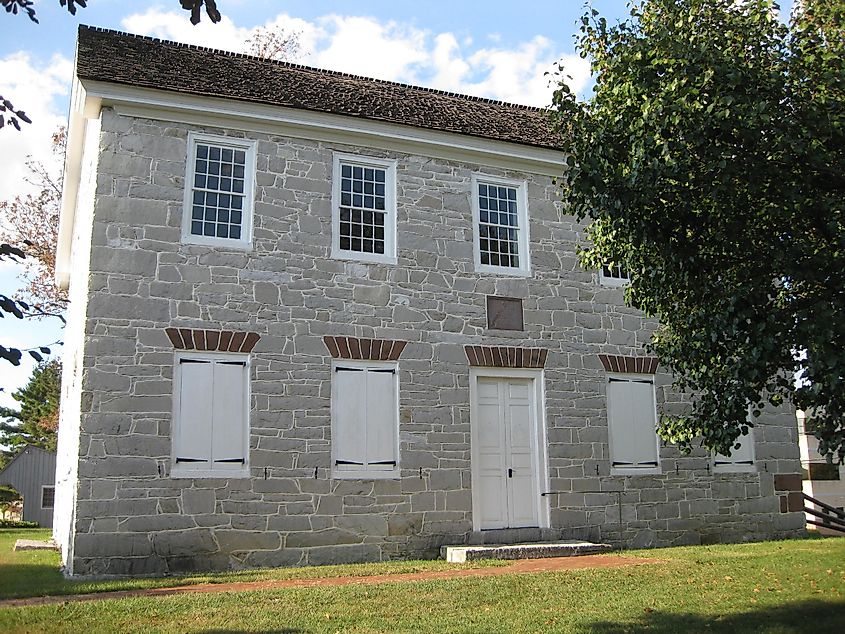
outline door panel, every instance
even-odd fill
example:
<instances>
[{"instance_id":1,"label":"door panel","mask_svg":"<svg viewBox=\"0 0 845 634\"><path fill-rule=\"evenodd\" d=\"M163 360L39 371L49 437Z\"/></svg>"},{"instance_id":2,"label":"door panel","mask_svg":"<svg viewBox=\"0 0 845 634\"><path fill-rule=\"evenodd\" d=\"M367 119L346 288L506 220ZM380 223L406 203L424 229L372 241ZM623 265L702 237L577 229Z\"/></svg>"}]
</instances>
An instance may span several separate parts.
<instances>
[{"instance_id":1,"label":"door panel","mask_svg":"<svg viewBox=\"0 0 845 634\"><path fill-rule=\"evenodd\" d=\"M529 527L538 526L538 501L536 451L536 423L531 379L479 378L477 382L477 404L474 421L478 481L474 487L480 512L480 524L483 529Z\"/></svg>"},{"instance_id":2,"label":"door panel","mask_svg":"<svg viewBox=\"0 0 845 634\"><path fill-rule=\"evenodd\" d=\"M505 430L501 423L502 416L501 387L496 379L479 379L478 384L477 431L476 437L478 444L478 473L480 482L476 488L479 495L482 525L486 528L503 528L507 526L508 518L506 501L507 495L505 467Z\"/></svg>"}]
</instances>

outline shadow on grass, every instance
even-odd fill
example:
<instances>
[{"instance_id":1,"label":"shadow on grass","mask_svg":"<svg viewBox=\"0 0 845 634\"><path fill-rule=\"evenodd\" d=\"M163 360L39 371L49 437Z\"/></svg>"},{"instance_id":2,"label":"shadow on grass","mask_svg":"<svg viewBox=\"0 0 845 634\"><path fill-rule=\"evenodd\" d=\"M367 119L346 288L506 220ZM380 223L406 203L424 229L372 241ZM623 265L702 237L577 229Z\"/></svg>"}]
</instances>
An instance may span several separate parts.
<instances>
[{"instance_id":1,"label":"shadow on grass","mask_svg":"<svg viewBox=\"0 0 845 634\"><path fill-rule=\"evenodd\" d=\"M644 613L638 620L626 622L599 622L588 625L584 630L597 634L615 634L623 632L648 632L652 634L667 634L703 632L715 633L722 632L734 634L750 632L770 632L780 634L795 634L809 632L845 632L845 600L832 601L805 601L770 607L757 608L741 613L715 617L686 613L670 613L657 611Z\"/></svg>"},{"instance_id":2,"label":"shadow on grass","mask_svg":"<svg viewBox=\"0 0 845 634\"><path fill-rule=\"evenodd\" d=\"M39 563L6 564L2 566L2 574L0 574L0 599L4 599L20 597L39 596L59 592L72 587L54 563Z\"/></svg>"}]
</instances>

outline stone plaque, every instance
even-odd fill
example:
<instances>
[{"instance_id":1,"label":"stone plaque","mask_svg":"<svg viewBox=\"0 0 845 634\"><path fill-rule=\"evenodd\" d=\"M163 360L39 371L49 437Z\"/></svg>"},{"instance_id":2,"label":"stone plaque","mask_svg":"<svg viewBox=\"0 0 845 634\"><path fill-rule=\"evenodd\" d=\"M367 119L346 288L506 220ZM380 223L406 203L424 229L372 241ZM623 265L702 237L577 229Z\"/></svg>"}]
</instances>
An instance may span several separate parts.
<instances>
[{"instance_id":1,"label":"stone plaque","mask_svg":"<svg viewBox=\"0 0 845 634\"><path fill-rule=\"evenodd\" d=\"M524 331L522 300L517 298L512 298L487 296L487 320L489 329L509 330Z\"/></svg>"}]
</instances>

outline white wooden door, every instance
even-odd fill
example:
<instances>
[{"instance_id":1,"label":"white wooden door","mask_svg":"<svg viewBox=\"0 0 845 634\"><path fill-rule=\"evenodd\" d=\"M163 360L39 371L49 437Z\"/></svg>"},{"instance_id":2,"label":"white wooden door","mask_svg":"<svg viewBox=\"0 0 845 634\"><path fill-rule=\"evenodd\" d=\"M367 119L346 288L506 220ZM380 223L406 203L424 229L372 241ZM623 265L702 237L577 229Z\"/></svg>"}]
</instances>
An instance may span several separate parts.
<instances>
[{"instance_id":1,"label":"white wooden door","mask_svg":"<svg viewBox=\"0 0 845 634\"><path fill-rule=\"evenodd\" d=\"M524 379L489 377L478 377L476 387L477 399L475 413L473 440L476 444L475 458L478 462L475 472L478 481L473 486L482 529L533 527L538 526L538 512L536 422L532 381Z\"/></svg>"}]
</instances>

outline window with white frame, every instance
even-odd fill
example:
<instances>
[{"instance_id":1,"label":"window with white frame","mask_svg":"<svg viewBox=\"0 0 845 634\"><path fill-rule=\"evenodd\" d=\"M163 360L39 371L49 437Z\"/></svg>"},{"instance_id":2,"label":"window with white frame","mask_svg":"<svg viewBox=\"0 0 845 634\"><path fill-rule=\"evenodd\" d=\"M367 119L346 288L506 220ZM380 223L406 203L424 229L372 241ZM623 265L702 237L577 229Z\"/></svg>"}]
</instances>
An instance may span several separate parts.
<instances>
[{"instance_id":1,"label":"window with white frame","mask_svg":"<svg viewBox=\"0 0 845 634\"><path fill-rule=\"evenodd\" d=\"M526 188L525 182L473 174L472 182L473 192L472 196L475 231L475 265L477 271L501 273L513 275L527 275L530 271L529 240Z\"/></svg>"},{"instance_id":2,"label":"window with white frame","mask_svg":"<svg viewBox=\"0 0 845 634\"><path fill-rule=\"evenodd\" d=\"M396 208L395 187L396 161L351 155L335 154L333 164L333 257L384 263L396 263Z\"/></svg>"},{"instance_id":3,"label":"window with white frame","mask_svg":"<svg viewBox=\"0 0 845 634\"><path fill-rule=\"evenodd\" d=\"M255 142L191 133L188 139L188 153L182 239L187 243L227 246L247 248L251 245L254 190L255 154Z\"/></svg>"},{"instance_id":4,"label":"window with white frame","mask_svg":"<svg viewBox=\"0 0 845 634\"><path fill-rule=\"evenodd\" d=\"M742 434L738 436L731 449L730 456L719 454L715 454L713 461L713 468L714 472L749 472L755 470L754 451L754 442L753 429L750 427L745 427L747 434Z\"/></svg>"},{"instance_id":5,"label":"window with white frame","mask_svg":"<svg viewBox=\"0 0 845 634\"><path fill-rule=\"evenodd\" d=\"M623 286L629 283L630 280L629 275L626 269L623 265L620 264L616 265L607 265L602 267L600 271L600 284L606 286Z\"/></svg>"},{"instance_id":6,"label":"window with white frame","mask_svg":"<svg viewBox=\"0 0 845 634\"><path fill-rule=\"evenodd\" d=\"M617 475L652 474L660 472L659 455L659 443L656 431L656 416L655 393L653 376L622 374L608 377L607 392L607 400L611 466L611 473Z\"/></svg>"},{"instance_id":7,"label":"window with white frame","mask_svg":"<svg viewBox=\"0 0 845 634\"><path fill-rule=\"evenodd\" d=\"M172 477L248 477L249 425L249 355L180 352L176 355L174 373L174 402L172 440Z\"/></svg>"},{"instance_id":8,"label":"window with white frame","mask_svg":"<svg viewBox=\"0 0 845 634\"><path fill-rule=\"evenodd\" d=\"M399 476L399 449L398 365L392 362L353 361L336 360L332 367L331 405L332 425L332 475L336 478L395 478Z\"/></svg>"},{"instance_id":9,"label":"window with white frame","mask_svg":"<svg viewBox=\"0 0 845 634\"><path fill-rule=\"evenodd\" d=\"M42 486L41 493L41 509L50 509L54 508L55 498L55 486Z\"/></svg>"}]
</instances>

